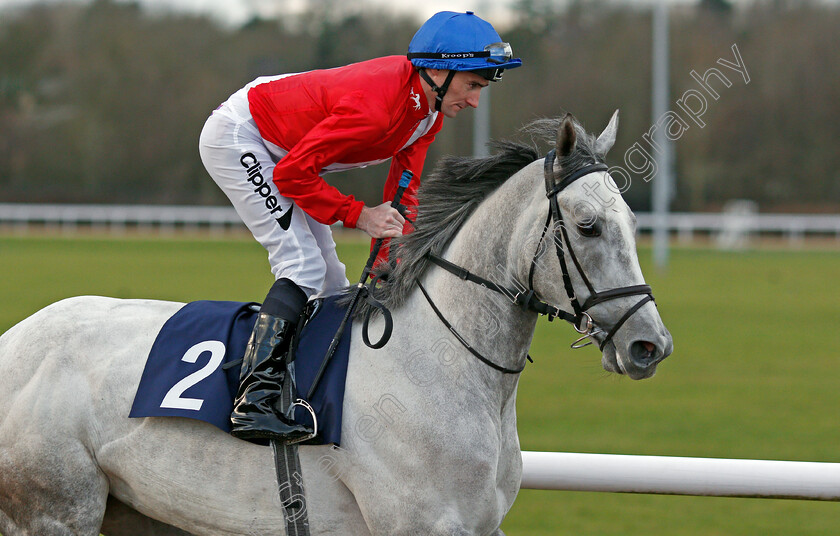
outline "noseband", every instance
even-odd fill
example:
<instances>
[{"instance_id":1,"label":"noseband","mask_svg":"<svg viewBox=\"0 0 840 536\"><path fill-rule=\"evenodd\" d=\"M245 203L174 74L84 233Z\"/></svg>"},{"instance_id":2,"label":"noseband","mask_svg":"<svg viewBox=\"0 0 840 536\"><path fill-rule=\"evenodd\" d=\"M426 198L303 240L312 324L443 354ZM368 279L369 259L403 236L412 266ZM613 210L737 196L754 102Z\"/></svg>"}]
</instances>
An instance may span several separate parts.
<instances>
[{"instance_id":1,"label":"noseband","mask_svg":"<svg viewBox=\"0 0 840 536\"><path fill-rule=\"evenodd\" d=\"M549 322L556 318L561 318L571 323L582 336L572 344L572 348L581 348L593 343L585 339L604 332L595 323L587 311L597 304L624 297L639 295L645 296L632 307L615 323L599 345L601 351L624 323L647 302L654 301L650 285L636 285L601 291L596 291L583 270L573 250L556 196L574 182L590 173L609 170L606 164L597 162L578 169L557 183L554 174L555 151L551 150L546 156L544 171L547 196L549 200L549 209L544 228L532 260L529 273L527 290L513 289L499 285L474 274L430 251L426 256L430 261L460 278L480 285L511 298L513 302L525 310L548 316ZM561 267L564 286L573 310L569 313L538 299L534 290L533 280L542 244L552 224L561 230L560 238L554 240L556 253ZM492 362L473 349L446 319L436 306L418 279L419 288L441 321L472 354L485 364L503 373L514 374L521 372L525 368L510 369ZM574 292L563 246L564 242L570 258L589 292L582 305Z\"/></svg>"}]
</instances>

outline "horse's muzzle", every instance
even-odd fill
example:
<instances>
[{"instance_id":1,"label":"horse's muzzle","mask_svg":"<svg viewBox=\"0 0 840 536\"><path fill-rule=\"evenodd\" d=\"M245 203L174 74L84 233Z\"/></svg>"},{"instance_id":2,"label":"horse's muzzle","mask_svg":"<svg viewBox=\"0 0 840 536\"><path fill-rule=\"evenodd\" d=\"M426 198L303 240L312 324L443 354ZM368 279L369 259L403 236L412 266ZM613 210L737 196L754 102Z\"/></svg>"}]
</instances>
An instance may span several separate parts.
<instances>
[{"instance_id":1,"label":"horse's muzzle","mask_svg":"<svg viewBox=\"0 0 840 536\"><path fill-rule=\"evenodd\" d=\"M655 337L655 341L643 340L637 340L630 342L622 352L618 352L614 342L610 341L604 346L603 351L602 363L605 370L625 375L635 380L643 379L651 377L655 374L657 365L673 352L673 341L668 333L662 336Z\"/></svg>"}]
</instances>

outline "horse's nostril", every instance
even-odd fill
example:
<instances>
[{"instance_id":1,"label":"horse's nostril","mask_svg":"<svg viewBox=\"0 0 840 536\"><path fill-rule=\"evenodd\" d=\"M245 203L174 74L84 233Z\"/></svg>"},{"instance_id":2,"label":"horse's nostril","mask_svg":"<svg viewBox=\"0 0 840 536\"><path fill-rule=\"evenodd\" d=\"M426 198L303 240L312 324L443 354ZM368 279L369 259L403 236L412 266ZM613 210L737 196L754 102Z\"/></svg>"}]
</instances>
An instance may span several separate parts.
<instances>
[{"instance_id":1,"label":"horse's nostril","mask_svg":"<svg viewBox=\"0 0 840 536\"><path fill-rule=\"evenodd\" d=\"M640 367L647 367L651 365L655 362L656 352L656 346L652 343L648 341L634 341L630 348L631 359Z\"/></svg>"}]
</instances>

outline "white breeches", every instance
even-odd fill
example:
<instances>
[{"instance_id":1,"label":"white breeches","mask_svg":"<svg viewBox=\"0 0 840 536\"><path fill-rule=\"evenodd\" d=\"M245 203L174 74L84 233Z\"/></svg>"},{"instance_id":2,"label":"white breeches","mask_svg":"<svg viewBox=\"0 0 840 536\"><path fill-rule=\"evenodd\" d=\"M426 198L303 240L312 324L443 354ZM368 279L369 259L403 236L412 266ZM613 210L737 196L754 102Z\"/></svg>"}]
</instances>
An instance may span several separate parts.
<instances>
[{"instance_id":1,"label":"white breeches","mask_svg":"<svg viewBox=\"0 0 840 536\"><path fill-rule=\"evenodd\" d=\"M287 198L280 195L272 179L274 166L282 157L278 148L262 139L248 109L247 87L235 94L209 117L201 133L199 144L201 158L210 175L227 196L243 221L259 243L267 250L270 267L276 279L287 278L299 285L308 296L321 293L329 294L348 285L344 265L338 260L330 227L317 222Z\"/></svg>"}]
</instances>

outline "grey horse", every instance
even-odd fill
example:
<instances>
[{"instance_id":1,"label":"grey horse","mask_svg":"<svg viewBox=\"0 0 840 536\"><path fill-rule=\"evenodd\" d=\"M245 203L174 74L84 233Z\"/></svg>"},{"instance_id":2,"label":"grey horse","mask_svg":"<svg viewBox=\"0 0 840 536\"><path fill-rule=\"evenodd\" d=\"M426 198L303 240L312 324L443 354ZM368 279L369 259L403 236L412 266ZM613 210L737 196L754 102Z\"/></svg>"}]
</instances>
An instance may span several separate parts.
<instances>
[{"instance_id":1,"label":"grey horse","mask_svg":"<svg viewBox=\"0 0 840 536\"><path fill-rule=\"evenodd\" d=\"M300 447L306 506L312 535L496 535L519 490L522 464L515 415L515 393L541 307L550 314L573 313L577 329L601 346L603 368L637 379L649 377L672 350L672 340L653 302L638 292L620 291L601 300L586 300L614 289L639 289L645 285L635 252L634 217L603 166L597 168L616 138L617 113L598 137L587 134L571 117L536 124L536 131L557 134L548 168L531 146L502 142L493 156L482 159L448 159L423 183L415 232L397 241L401 261L382 285L378 296L392 311L395 331L385 348L375 351L362 344L359 323L354 324L342 425L342 445ZM25 319L0 337L0 531L4 536L132 534L278 535L285 529L270 449L238 440L203 422L176 418L127 419L145 359L160 327L182 304L157 301L78 297L60 301ZM435 256L493 284L476 284L445 270ZM577 172L574 182L546 194L546 176L561 182ZM382 330L382 316L375 316L370 330Z\"/></svg>"}]
</instances>

